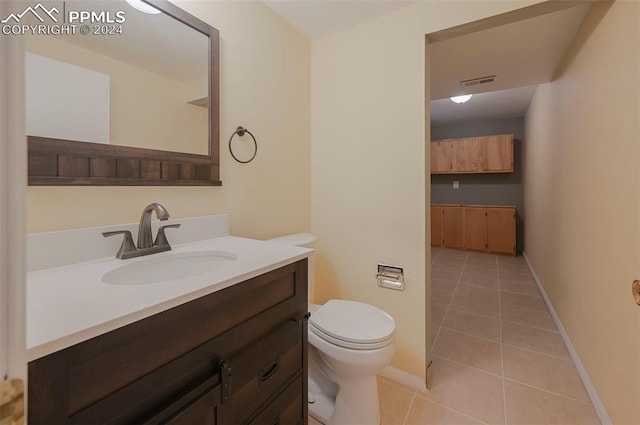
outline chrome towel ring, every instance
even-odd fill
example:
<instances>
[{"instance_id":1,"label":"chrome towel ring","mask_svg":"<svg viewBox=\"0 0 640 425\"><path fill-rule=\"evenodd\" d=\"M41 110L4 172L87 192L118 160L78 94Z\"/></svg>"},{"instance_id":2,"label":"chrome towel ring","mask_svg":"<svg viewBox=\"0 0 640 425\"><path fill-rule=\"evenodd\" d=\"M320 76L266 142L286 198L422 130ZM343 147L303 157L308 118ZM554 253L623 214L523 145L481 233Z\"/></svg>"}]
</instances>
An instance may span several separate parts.
<instances>
[{"instance_id":1,"label":"chrome towel ring","mask_svg":"<svg viewBox=\"0 0 640 425\"><path fill-rule=\"evenodd\" d=\"M251 162L255 158L257 154L257 142L254 136L250 131L240 125L232 134L229 140L229 150L232 157L238 162L244 164ZM254 152L250 159L246 160L241 160L237 158L232 149L232 140L236 134L241 137L245 135L245 133L249 134L253 140L254 146Z\"/></svg>"}]
</instances>

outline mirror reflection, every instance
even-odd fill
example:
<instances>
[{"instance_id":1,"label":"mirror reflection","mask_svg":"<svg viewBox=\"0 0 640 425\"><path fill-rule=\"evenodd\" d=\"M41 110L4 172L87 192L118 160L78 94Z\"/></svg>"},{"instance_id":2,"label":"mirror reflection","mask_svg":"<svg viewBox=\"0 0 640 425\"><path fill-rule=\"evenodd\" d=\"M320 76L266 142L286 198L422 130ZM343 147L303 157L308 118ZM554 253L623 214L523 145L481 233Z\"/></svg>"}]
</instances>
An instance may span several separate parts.
<instances>
[{"instance_id":1,"label":"mirror reflection","mask_svg":"<svg viewBox=\"0 0 640 425\"><path fill-rule=\"evenodd\" d=\"M88 22L88 34L80 33L80 24L75 34L25 36L26 100L27 134L32 136L209 155L208 36L153 8L150 14L136 9L123 0L97 1L93 0L65 1L62 7L68 10L85 10L110 12L114 17L118 11L124 11L125 21L119 24L107 25L94 25Z\"/></svg>"}]
</instances>

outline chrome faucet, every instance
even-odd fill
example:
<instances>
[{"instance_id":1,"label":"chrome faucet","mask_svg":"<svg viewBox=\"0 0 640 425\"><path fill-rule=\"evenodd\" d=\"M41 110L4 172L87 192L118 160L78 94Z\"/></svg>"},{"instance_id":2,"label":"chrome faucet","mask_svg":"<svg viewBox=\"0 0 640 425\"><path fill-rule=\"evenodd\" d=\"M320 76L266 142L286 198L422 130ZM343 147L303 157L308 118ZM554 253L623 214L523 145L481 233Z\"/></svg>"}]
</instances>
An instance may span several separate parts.
<instances>
[{"instance_id":1,"label":"chrome faucet","mask_svg":"<svg viewBox=\"0 0 640 425\"><path fill-rule=\"evenodd\" d=\"M173 224L160 227L157 234L155 242L153 242L151 223L152 212L155 211L159 220L164 221L169 218L169 213L160 203L152 203L144 208L139 222L137 248L133 242L133 238L130 231L126 230L107 232L103 232L103 237L109 237L114 235L123 234L124 236L123 242L119 250L115 256L120 259L127 259L171 250L171 247L166 237L165 229L170 228L178 228L181 224Z\"/></svg>"}]
</instances>

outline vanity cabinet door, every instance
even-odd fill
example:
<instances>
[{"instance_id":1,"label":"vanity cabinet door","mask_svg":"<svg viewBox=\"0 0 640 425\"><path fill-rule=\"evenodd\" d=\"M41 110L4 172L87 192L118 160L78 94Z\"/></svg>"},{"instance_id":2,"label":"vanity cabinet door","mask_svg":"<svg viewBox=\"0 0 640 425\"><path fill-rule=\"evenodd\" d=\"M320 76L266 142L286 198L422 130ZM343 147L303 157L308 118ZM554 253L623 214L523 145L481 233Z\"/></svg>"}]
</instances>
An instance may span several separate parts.
<instances>
[{"instance_id":1,"label":"vanity cabinet door","mask_svg":"<svg viewBox=\"0 0 640 425\"><path fill-rule=\"evenodd\" d=\"M215 404L216 398L216 391L212 390L207 393L170 419L162 424L171 425L190 425L194 424L207 425L217 425L221 423L218 419L218 405Z\"/></svg>"},{"instance_id":2,"label":"vanity cabinet door","mask_svg":"<svg viewBox=\"0 0 640 425\"><path fill-rule=\"evenodd\" d=\"M297 425L305 423L305 413L303 408L304 402L302 395L303 391L303 376L299 377L271 403L248 425Z\"/></svg>"},{"instance_id":3,"label":"vanity cabinet door","mask_svg":"<svg viewBox=\"0 0 640 425\"><path fill-rule=\"evenodd\" d=\"M142 422L146 425L189 425L193 424L206 425L217 425L222 423L220 418L221 400L221 385L212 387L208 384L200 386L186 394L156 414L151 418Z\"/></svg>"}]
</instances>

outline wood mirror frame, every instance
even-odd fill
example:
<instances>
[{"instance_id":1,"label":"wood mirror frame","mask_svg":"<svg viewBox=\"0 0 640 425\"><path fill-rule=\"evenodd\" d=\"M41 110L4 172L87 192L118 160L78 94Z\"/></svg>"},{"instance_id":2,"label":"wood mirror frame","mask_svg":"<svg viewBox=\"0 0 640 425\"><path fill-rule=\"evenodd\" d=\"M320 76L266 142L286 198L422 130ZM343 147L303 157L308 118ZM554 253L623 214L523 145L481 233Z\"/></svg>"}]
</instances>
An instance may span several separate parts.
<instances>
[{"instance_id":1,"label":"wood mirror frame","mask_svg":"<svg viewBox=\"0 0 640 425\"><path fill-rule=\"evenodd\" d=\"M177 20L209 37L209 155L203 155L115 145L83 142L32 136L27 136L28 150L28 185L36 186L220 186L219 165L219 31L166 0L143 0L151 5Z\"/></svg>"}]
</instances>

